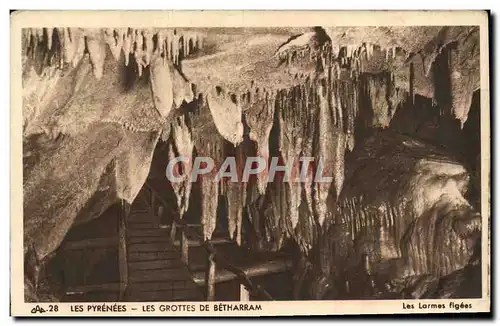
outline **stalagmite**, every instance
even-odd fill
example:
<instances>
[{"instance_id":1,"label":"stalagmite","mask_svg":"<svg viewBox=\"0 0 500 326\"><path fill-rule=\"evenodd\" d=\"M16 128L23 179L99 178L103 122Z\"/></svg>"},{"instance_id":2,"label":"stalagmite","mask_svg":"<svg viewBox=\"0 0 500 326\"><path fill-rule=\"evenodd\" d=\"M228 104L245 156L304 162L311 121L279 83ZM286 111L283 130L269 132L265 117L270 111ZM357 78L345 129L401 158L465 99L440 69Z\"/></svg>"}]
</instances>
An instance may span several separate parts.
<instances>
[{"instance_id":1,"label":"stalagmite","mask_svg":"<svg viewBox=\"0 0 500 326\"><path fill-rule=\"evenodd\" d=\"M221 87L217 86L208 91L207 99L209 108L218 131L224 138L235 145L238 145L243 139L243 125L241 121L242 115L242 109L240 105L234 102L230 95L225 92Z\"/></svg>"},{"instance_id":2,"label":"stalagmite","mask_svg":"<svg viewBox=\"0 0 500 326\"><path fill-rule=\"evenodd\" d=\"M173 90L172 77L170 69L168 65L164 65L163 61L160 57L156 57L151 64L150 71L150 81L154 103L156 108L162 117L166 118L170 112L172 108L173 102Z\"/></svg>"}]
</instances>

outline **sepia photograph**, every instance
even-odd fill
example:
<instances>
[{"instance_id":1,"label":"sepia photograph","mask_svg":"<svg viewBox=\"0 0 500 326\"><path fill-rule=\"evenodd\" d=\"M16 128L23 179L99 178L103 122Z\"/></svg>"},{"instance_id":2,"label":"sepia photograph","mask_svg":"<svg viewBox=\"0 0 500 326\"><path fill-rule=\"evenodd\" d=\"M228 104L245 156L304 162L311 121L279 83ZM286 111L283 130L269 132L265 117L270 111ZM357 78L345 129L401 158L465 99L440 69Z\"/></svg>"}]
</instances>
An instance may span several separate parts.
<instances>
[{"instance_id":1,"label":"sepia photograph","mask_svg":"<svg viewBox=\"0 0 500 326\"><path fill-rule=\"evenodd\" d=\"M268 11L259 23L259 12L225 23L228 12L206 13L208 17L221 16L221 23L201 15L183 20L171 12L143 13L128 26L117 11L108 21L88 12L72 25L71 18L79 12L56 13L53 20L33 12L21 12L13 36L17 58L12 67L18 121L10 127L20 170L10 186L17 192L11 219L13 292L31 311L119 313L122 306L128 313L200 311L202 301L217 303L212 313L265 313L267 302L310 305L336 302L357 312L365 302L380 305L391 302L403 312L489 310L490 160L487 12L470 12L431 15L433 24L405 22L397 24L369 12L335 13L351 17L349 25L326 19L287 20L277 12ZM153 16L169 22L163 28ZM372 14L377 23L362 20ZM410 19L417 12L399 14Z\"/></svg>"}]
</instances>

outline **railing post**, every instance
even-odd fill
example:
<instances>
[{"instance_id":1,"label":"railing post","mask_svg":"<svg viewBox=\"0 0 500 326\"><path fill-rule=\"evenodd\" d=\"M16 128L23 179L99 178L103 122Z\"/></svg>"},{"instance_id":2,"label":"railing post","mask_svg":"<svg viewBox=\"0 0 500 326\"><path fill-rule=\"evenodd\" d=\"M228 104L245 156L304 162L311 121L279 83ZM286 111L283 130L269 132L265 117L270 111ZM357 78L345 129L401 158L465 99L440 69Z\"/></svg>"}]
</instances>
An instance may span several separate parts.
<instances>
[{"instance_id":1,"label":"railing post","mask_svg":"<svg viewBox=\"0 0 500 326\"><path fill-rule=\"evenodd\" d=\"M208 266L206 272L205 278L206 290L206 300L209 301L214 301L215 297L215 269L216 271L215 254L213 253L209 253L208 258Z\"/></svg>"},{"instance_id":2,"label":"railing post","mask_svg":"<svg viewBox=\"0 0 500 326\"><path fill-rule=\"evenodd\" d=\"M126 221L128 214L130 210L130 205L126 201L122 199L120 207L120 212L118 218L118 237L119 241L118 246L119 270L120 280L120 285L119 300L122 301L123 300L128 283L128 272L127 257L126 234Z\"/></svg>"},{"instance_id":3,"label":"railing post","mask_svg":"<svg viewBox=\"0 0 500 326\"><path fill-rule=\"evenodd\" d=\"M181 239L180 243L181 247L181 258L183 262L184 262L187 266L189 262L188 251L189 251L188 240L184 228L182 228L181 235Z\"/></svg>"},{"instance_id":4,"label":"railing post","mask_svg":"<svg viewBox=\"0 0 500 326\"><path fill-rule=\"evenodd\" d=\"M241 302L245 302L250 301L250 294L245 285L241 284L240 285L240 300Z\"/></svg>"},{"instance_id":5,"label":"railing post","mask_svg":"<svg viewBox=\"0 0 500 326\"><path fill-rule=\"evenodd\" d=\"M170 237L172 242L175 243L176 233L177 226L175 221L176 220L172 221Z\"/></svg>"},{"instance_id":6,"label":"railing post","mask_svg":"<svg viewBox=\"0 0 500 326\"><path fill-rule=\"evenodd\" d=\"M151 207L151 209L153 216L157 216L156 205L155 201L155 197L154 193L150 190L151 198L151 203L150 201Z\"/></svg>"}]
</instances>

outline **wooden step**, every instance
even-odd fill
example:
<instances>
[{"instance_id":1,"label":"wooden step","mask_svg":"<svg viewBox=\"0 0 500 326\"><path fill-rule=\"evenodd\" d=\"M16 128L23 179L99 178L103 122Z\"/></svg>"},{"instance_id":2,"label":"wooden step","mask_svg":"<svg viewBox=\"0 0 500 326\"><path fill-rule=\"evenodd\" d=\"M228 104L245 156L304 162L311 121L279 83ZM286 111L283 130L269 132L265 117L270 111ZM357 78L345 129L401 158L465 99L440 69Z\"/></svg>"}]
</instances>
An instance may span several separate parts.
<instances>
[{"instance_id":1,"label":"wooden step","mask_svg":"<svg viewBox=\"0 0 500 326\"><path fill-rule=\"evenodd\" d=\"M146 282L159 281L170 281L191 280L191 276L188 270L184 268L170 269L144 270L134 271L130 271L129 276L129 282L132 283Z\"/></svg>"},{"instance_id":2,"label":"wooden step","mask_svg":"<svg viewBox=\"0 0 500 326\"><path fill-rule=\"evenodd\" d=\"M146 229L153 229L151 230L159 229L159 225L158 224L153 222L154 221L143 221L145 222L133 223L127 223L127 229L131 230Z\"/></svg>"},{"instance_id":3,"label":"wooden step","mask_svg":"<svg viewBox=\"0 0 500 326\"><path fill-rule=\"evenodd\" d=\"M155 216L148 211L145 212L131 212L127 218L128 222L139 222L145 220L156 220L159 218Z\"/></svg>"},{"instance_id":4,"label":"wooden step","mask_svg":"<svg viewBox=\"0 0 500 326\"><path fill-rule=\"evenodd\" d=\"M165 234L166 235L158 236L152 236L148 237L140 236L131 236L127 241L127 243L131 244L152 243L171 243L170 236Z\"/></svg>"},{"instance_id":5,"label":"wooden step","mask_svg":"<svg viewBox=\"0 0 500 326\"><path fill-rule=\"evenodd\" d=\"M167 269L177 268L183 266L183 262L181 260L175 259L166 259L164 260L148 261L134 262L130 262L128 265L130 271L143 270Z\"/></svg>"},{"instance_id":6,"label":"wooden step","mask_svg":"<svg viewBox=\"0 0 500 326\"><path fill-rule=\"evenodd\" d=\"M197 289L178 289L180 290L166 291L157 291L139 292L135 292L128 295L127 298L128 301L139 301L143 302L152 301L201 301L203 298L201 291Z\"/></svg>"},{"instance_id":7,"label":"wooden step","mask_svg":"<svg viewBox=\"0 0 500 326\"><path fill-rule=\"evenodd\" d=\"M171 243L168 242L164 243L148 243L130 244L127 248L128 252L132 253L135 252L153 252L158 251L156 252L167 251L177 251L175 247L171 244Z\"/></svg>"},{"instance_id":8,"label":"wooden step","mask_svg":"<svg viewBox=\"0 0 500 326\"><path fill-rule=\"evenodd\" d=\"M127 291L133 292L156 291L166 290L185 289L195 289L200 288L191 280L183 280L179 281L174 281L152 282L148 282L132 283L127 286Z\"/></svg>"},{"instance_id":9,"label":"wooden step","mask_svg":"<svg viewBox=\"0 0 500 326\"><path fill-rule=\"evenodd\" d=\"M149 213L150 211L148 206L146 205L142 206L142 205L139 206L133 205L130 210L130 212L131 214L136 213Z\"/></svg>"},{"instance_id":10,"label":"wooden step","mask_svg":"<svg viewBox=\"0 0 500 326\"><path fill-rule=\"evenodd\" d=\"M139 204L134 203L131 207L130 210L131 213L140 212L145 212L149 213L150 212L150 208L146 203L142 204L143 203Z\"/></svg>"},{"instance_id":11,"label":"wooden step","mask_svg":"<svg viewBox=\"0 0 500 326\"><path fill-rule=\"evenodd\" d=\"M158 252L129 252L128 255L129 262L150 261L162 260L171 259L180 259L181 255L180 256L180 252L174 251L162 251Z\"/></svg>"},{"instance_id":12,"label":"wooden step","mask_svg":"<svg viewBox=\"0 0 500 326\"><path fill-rule=\"evenodd\" d=\"M155 229L130 229L130 227L127 231L127 236L132 237L159 237L166 236L170 237L170 229L163 229L159 228Z\"/></svg>"}]
</instances>

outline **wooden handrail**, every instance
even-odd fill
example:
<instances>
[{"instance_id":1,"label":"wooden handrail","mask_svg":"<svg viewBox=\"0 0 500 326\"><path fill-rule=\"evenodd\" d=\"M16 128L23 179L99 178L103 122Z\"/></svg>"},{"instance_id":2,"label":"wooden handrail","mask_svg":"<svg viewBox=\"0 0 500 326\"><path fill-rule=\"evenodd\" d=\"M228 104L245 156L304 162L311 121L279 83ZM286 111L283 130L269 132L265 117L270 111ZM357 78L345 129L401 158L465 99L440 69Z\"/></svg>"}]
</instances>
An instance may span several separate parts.
<instances>
[{"instance_id":1,"label":"wooden handrail","mask_svg":"<svg viewBox=\"0 0 500 326\"><path fill-rule=\"evenodd\" d=\"M287 271L292 268L292 264L290 260L282 259L276 259L278 260L269 261L250 266L245 267L243 270L245 274L249 277L254 277ZM215 283L220 283L230 281L236 279L234 274L224 270L221 270L215 278ZM195 283L201 285L205 285L204 273L199 271L194 271L193 275L193 279Z\"/></svg>"},{"instance_id":2,"label":"wooden handrail","mask_svg":"<svg viewBox=\"0 0 500 326\"><path fill-rule=\"evenodd\" d=\"M236 279L248 289L249 289L252 294L256 296L262 295L269 300L273 300L270 294L263 288L259 285L252 282L245 272L232 264L229 260L222 255L218 253L214 246L209 242L204 239L198 233L187 227L187 223L178 217L176 216L172 216L178 227L182 227L184 232L188 234L190 238L199 240L208 252L208 253L213 255L217 263L226 270L236 275ZM150 191L153 197L154 196L167 207L170 205L162 198L150 184L146 180L145 185Z\"/></svg>"}]
</instances>

